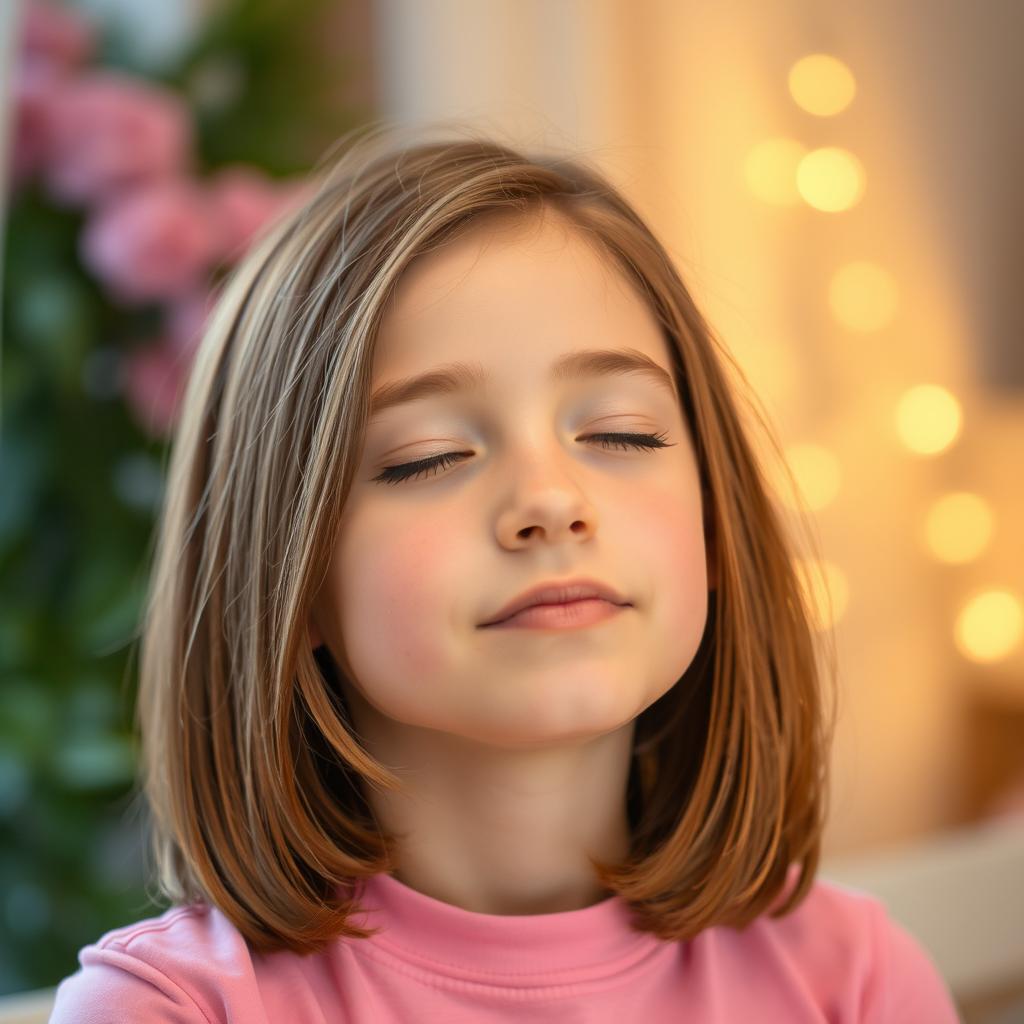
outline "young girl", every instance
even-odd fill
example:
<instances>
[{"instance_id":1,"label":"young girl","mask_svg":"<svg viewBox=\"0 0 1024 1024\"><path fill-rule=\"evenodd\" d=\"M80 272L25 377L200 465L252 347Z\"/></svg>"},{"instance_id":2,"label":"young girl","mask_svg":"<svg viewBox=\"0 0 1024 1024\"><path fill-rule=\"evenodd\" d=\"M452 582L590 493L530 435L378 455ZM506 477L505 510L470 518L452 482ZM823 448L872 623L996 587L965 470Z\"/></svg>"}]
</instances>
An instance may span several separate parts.
<instances>
[{"instance_id":1,"label":"young girl","mask_svg":"<svg viewBox=\"0 0 1024 1024\"><path fill-rule=\"evenodd\" d=\"M929 958L874 898L818 880L829 737L811 624L787 539L745 435L715 339L654 234L604 177L574 160L525 154L472 133L456 139L406 139L391 129L352 139L309 201L264 237L225 288L195 361L177 430L143 637L138 712L160 894L173 904L163 915L115 930L80 951L80 969L61 983L52 1020L272 1024L438 1022L955 1022L952 1000Z\"/></svg>"}]
</instances>

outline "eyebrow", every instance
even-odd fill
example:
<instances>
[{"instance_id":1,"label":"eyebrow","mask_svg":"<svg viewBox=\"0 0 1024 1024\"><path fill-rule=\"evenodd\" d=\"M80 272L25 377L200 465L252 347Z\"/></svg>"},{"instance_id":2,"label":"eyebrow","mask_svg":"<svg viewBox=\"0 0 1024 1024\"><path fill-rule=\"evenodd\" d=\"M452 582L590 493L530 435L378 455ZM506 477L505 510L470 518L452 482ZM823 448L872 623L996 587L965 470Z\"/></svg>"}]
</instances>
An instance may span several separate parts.
<instances>
[{"instance_id":1,"label":"eyebrow","mask_svg":"<svg viewBox=\"0 0 1024 1024\"><path fill-rule=\"evenodd\" d=\"M455 362L442 365L424 373L384 384L375 389L371 396L369 417L373 419L386 410L400 405L434 396L480 390L486 384L488 376L481 363L475 362ZM637 374L646 377L678 399L673 378L665 369L647 355L635 349L593 349L569 352L557 359L551 369L551 379L557 381L618 375Z\"/></svg>"}]
</instances>

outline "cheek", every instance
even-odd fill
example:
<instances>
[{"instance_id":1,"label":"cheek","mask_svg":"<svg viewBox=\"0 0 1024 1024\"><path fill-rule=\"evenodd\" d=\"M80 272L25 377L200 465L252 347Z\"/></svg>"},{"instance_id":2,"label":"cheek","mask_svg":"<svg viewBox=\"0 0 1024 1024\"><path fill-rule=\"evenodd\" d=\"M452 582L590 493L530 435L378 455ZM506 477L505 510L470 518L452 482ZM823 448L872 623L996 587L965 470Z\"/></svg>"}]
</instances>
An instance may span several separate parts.
<instances>
[{"instance_id":1,"label":"cheek","mask_svg":"<svg viewBox=\"0 0 1024 1024\"><path fill-rule=\"evenodd\" d=\"M354 672L359 680L404 679L427 676L441 669L445 659L446 620L457 594L453 594L456 555L456 533L442 529L427 517L403 517L401 523L392 523L384 516L367 517L360 522L352 522L333 569L343 641Z\"/></svg>"},{"instance_id":2,"label":"cheek","mask_svg":"<svg viewBox=\"0 0 1024 1024\"><path fill-rule=\"evenodd\" d=\"M648 567L648 596L652 614L668 636L678 637L686 650L696 650L706 622L708 584L703 521L699 492L691 486L657 491L635 508L635 519L631 532L635 539L633 547L638 564Z\"/></svg>"}]
</instances>

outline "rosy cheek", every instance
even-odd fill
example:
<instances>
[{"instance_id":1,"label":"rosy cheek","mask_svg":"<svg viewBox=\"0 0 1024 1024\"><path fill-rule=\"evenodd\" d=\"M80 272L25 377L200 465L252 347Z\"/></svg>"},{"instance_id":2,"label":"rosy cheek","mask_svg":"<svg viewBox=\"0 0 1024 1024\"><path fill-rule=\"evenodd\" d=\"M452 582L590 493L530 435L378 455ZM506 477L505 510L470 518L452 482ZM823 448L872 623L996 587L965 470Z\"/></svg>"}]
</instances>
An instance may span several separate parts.
<instances>
[{"instance_id":1,"label":"rosy cheek","mask_svg":"<svg viewBox=\"0 0 1024 1024\"><path fill-rule=\"evenodd\" d=\"M706 587L705 543L701 510L696 495L688 489L681 492L670 493L666 492L653 494L637 509L638 521L634 528L638 542L644 546L643 556L645 564L656 568L662 593L683 604L690 604Z\"/></svg>"},{"instance_id":2,"label":"rosy cheek","mask_svg":"<svg viewBox=\"0 0 1024 1024\"><path fill-rule=\"evenodd\" d=\"M373 558L374 572L381 595L392 613L408 624L430 614L432 608L436 610L437 596L436 587L445 564L444 547L428 526L422 522L413 524L404 523L401 529L395 530L386 544L381 544Z\"/></svg>"},{"instance_id":3,"label":"rosy cheek","mask_svg":"<svg viewBox=\"0 0 1024 1024\"><path fill-rule=\"evenodd\" d=\"M341 566L345 632L358 647L370 650L375 661L384 656L395 662L396 671L426 673L440 660L442 628L447 619L447 610L458 595L451 592L451 583L446 581L451 574L452 546L429 520L421 518L411 523L406 515L399 524L380 519L369 529L351 535Z\"/></svg>"}]
</instances>

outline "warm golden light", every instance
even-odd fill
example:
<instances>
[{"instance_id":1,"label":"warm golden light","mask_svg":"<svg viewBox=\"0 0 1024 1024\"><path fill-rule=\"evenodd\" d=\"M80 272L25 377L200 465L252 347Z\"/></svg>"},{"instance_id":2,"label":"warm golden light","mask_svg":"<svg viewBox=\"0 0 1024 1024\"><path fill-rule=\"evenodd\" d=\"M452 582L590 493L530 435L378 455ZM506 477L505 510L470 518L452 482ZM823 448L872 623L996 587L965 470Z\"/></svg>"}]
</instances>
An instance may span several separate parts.
<instances>
[{"instance_id":1,"label":"warm golden light","mask_svg":"<svg viewBox=\"0 0 1024 1024\"><path fill-rule=\"evenodd\" d=\"M935 454L948 448L959 434L962 420L960 405L956 398L946 389L936 385L918 385L905 392L898 404L896 416L898 434L906 447L917 454Z\"/></svg>"},{"instance_id":2,"label":"warm golden light","mask_svg":"<svg viewBox=\"0 0 1024 1024\"><path fill-rule=\"evenodd\" d=\"M989 504L979 496L970 492L952 492L935 501L929 510L924 522L923 541L926 548L934 557L945 563L954 564L966 563L977 557L988 544L993 532L993 515Z\"/></svg>"},{"instance_id":3,"label":"warm golden light","mask_svg":"<svg viewBox=\"0 0 1024 1024\"><path fill-rule=\"evenodd\" d=\"M993 589L976 595L963 607L956 621L955 638L957 647L966 658L978 662L991 662L1003 659L1019 645L1024 634L1024 608L1019 597L1007 590Z\"/></svg>"},{"instance_id":4,"label":"warm golden light","mask_svg":"<svg viewBox=\"0 0 1024 1024\"><path fill-rule=\"evenodd\" d=\"M793 345L785 340L767 337L762 333L753 334L736 331L729 340L730 351L746 377L757 393L778 407L795 400L800 383L802 368L794 352Z\"/></svg>"},{"instance_id":5,"label":"warm golden light","mask_svg":"<svg viewBox=\"0 0 1024 1024\"><path fill-rule=\"evenodd\" d=\"M805 111L820 116L833 116L848 107L856 94L856 84L852 73L846 64L837 58L826 54L811 54L800 59L791 67L788 78L789 90L795 102Z\"/></svg>"},{"instance_id":6,"label":"warm golden light","mask_svg":"<svg viewBox=\"0 0 1024 1024\"><path fill-rule=\"evenodd\" d=\"M793 139L779 137L767 139L757 144L750 150L744 165L744 175L747 186L756 197L769 204L781 206L796 206L801 200L796 183L797 167L807 151L805 146Z\"/></svg>"},{"instance_id":7,"label":"warm golden light","mask_svg":"<svg viewBox=\"0 0 1024 1024\"><path fill-rule=\"evenodd\" d=\"M815 629L819 632L832 627L843 615L847 606L849 589L845 573L831 561L814 562L802 559L794 559L794 566L805 598L808 602Z\"/></svg>"},{"instance_id":8,"label":"warm golden light","mask_svg":"<svg viewBox=\"0 0 1024 1024\"><path fill-rule=\"evenodd\" d=\"M827 212L843 211L855 205L863 195L865 187L865 174L861 162L849 151L836 147L826 147L811 151L802 158L797 169L797 188L804 200L814 208Z\"/></svg>"},{"instance_id":9,"label":"warm golden light","mask_svg":"<svg viewBox=\"0 0 1024 1024\"><path fill-rule=\"evenodd\" d=\"M838 459L830 450L820 445L811 443L799 443L787 447L785 452L786 460L808 507L814 510L823 508L833 500L840 487L841 472ZM793 508L795 504L785 493L781 493L782 500Z\"/></svg>"},{"instance_id":10,"label":"warm golden light","mask_svg":"<svg viewBox=\"0 0 1024 1024\"><path fill-rule=\"evenodd\" d=\"M834 275L829 286L828 298L830 307L835 318L839 323L850 330L866 332L878 330L891 322L898 306L898 288L892 275L882 267L870 261L856 261L847 264Z\"/></svg>"}]
</instances>

